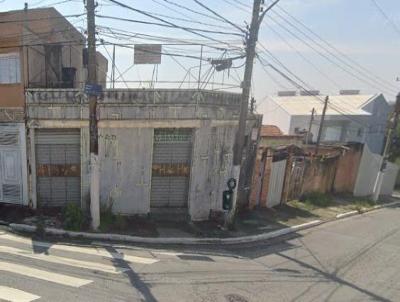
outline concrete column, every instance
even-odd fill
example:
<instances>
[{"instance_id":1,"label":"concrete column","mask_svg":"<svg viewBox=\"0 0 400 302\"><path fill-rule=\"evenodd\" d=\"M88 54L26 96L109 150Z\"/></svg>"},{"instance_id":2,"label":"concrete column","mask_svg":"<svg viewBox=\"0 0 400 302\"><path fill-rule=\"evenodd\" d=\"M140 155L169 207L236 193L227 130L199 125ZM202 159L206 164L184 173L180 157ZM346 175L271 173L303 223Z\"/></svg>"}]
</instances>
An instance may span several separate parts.
<instances>
[{"instance_id":1,"label":"concrete column","mask_svg":"<svg viewBox=\"0 0 400 302\"><path fill-rule=\"evenodd\" d=\"M91 197L90 207L91 219L92 217L91 225L93 230L97 230L100 225L100 187L99 183L100 177L100 168L99 157L93 153L91 153L90 163L91 167L90 174L91 181L90 186L90 199Z\"/></svg>"},{"instance_id":2,"label":"concrete column","mask_svg":"<svg viewBox=\"0 0 400 302\"><path fill-rule=\"evenodd\" d=\"M262 173L263 171L262 165L263 165L262 157L264 149L260 147L257 151L257 153L256 157L253 171L251 189L249 199L249 208L252 209L258 205L259 203L261 184L263 177Z\"/></svg>"},{"instance_id":3,"label":"concrete column","mask_svg":"<svg viewBox=\"0 0 400 302\"><path fill-rule=\"evenodd\" d=\"M30 128L29 132L30 146L30 169L31 173L30 178L30 192L31 206L33 209L37 209L37 184L36 163L35 142L35 130L34 128Z\"/></svg>"}]
</instances>

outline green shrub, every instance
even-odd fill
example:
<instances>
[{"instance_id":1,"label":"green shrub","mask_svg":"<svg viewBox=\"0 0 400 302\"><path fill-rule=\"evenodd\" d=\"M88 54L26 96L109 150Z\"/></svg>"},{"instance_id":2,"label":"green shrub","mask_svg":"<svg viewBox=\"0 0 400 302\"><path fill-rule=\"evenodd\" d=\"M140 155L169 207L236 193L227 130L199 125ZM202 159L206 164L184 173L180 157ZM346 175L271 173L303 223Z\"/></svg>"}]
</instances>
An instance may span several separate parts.
<instances>
[{"instance_id":1,"label":"green shrub","mask_svg":"<svg viewBox=\"0 0 400 302\"><path fill-rule=\"evenodd\" d=\"M328 194L326 194L318 192L312 192L310 193L305 194L301 197L300 201L308 205L310 205L316 207L327 207L333 204L333 197Z\"/></svg>"},{"instance_id":2,"label":"green shrub","mask_svg":"<svg viewBox=\"0 0 400 302\"><path fill-rule=\"evenodd\" d=\"M74 203L68 203L63 212L63 225L65 229L73 231L80 231L82 228L85 222L85 216L80 206Z\"/></svg>"}]
</instances>

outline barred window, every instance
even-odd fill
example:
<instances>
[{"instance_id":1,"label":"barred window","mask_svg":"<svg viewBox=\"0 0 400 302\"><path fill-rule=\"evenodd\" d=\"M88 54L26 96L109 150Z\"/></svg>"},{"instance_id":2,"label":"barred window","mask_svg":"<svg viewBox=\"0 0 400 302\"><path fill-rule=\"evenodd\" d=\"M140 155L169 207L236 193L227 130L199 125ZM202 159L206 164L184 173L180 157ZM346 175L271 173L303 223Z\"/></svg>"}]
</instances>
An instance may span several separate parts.
<instances>
[{"instance_id":1,"label":"barred window","mask_svg":"<svg viewBox=\"0 0 400 302\"><path fill-rule=\"evenodd\" d=\"M6 54L0 54L0 84L7 84L20 83L21 81L20 62L20 58L18 53L8 53Z\"/></svg>"}]
</instances>

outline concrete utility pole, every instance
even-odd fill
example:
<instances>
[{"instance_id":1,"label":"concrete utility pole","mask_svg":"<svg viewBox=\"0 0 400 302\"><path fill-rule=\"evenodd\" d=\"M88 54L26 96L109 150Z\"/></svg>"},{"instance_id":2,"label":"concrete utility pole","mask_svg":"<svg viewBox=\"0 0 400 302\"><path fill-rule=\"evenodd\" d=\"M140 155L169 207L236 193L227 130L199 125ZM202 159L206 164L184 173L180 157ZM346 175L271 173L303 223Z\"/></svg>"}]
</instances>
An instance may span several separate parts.
<instances>
[{"instance_id":1,"label":"concrete utility pole","mask_svg":"<svg viewBox=\"0 0 400 302\"><path fill-rule=\"evenodd\" d=\"M246 124L248 110L252 76L254 60L256 55L256 46L260 24L266 12L274 6L279 1L275 1L260 17L261 5L262 0L254 0L252 18L248 36L246 38L246 57L244 77L242 84L242 91L240 111L239 124L235 142L233 160L232 177L236 180L237 184L236 188L233 190L232 207L225 220L225 227L229 229L233 229L237 208L237 201L240 172L243 154L243 149L245 136Z\"/></svg>"},{"instance_id":2,"label":"concrete utility pole","mask_svg":"<svg viewBox=\"0 0 400 302\"><path fill-rule=\"evenodd\" d=\"M328 104L329 98L329 96L326 96L323 110L319 127L318 135L316 145L315 154L317 155L319 151L319 149L322 133L325 120L325 117Z\"/></svg>"},{"instance_id":3,"label":"concrete utility pole","mask_svg":"<svg viewBox=\"0 0 400 302\"><path fill-rule=\"evenodd\" d=\"M99 174L98 143L97 107L97 97L95 92L91 91L88 93L89 97L89 116L90 146L90 203L91 225L94 230L97 230L100 224L100 214L99 191ZM92 87L97 86L97 73L96 50L95 23L95 7L94 0L87 0L87 24L88 46L88 72L87 85Z\"/></svg>"},{"instance_id":4,"label":"concrete utility pole","mask_svg":"<svg viewBox=\"0 0 400 302\"><path fill-rule=\"evenodd\" d=\"M310 144L309 143L309 137L311 132L312 126L313 120L314 122L315 108L313 108L311 113L311 117L310 119L308 131L306 135L306 145Z\"/></svg>"},{"instance_id":5,"label":"concrete utility pole","mask_svg":"<svg viewBox=\"0 0 400 302\"><path fill-rule=\"evenodd\" d=\"M383 182L384 172L388 158L388 153L390 149L392 141L392 137L393 133L397 128L400 116L400 92L396 98L395 111L394 109L393 115L389 122L387 130L386 141L385 146L380 163L380 169L377 176L374 187L373 196L372 195L374 202L378 201L380 194Z\"/></svg>"}]
</instances>

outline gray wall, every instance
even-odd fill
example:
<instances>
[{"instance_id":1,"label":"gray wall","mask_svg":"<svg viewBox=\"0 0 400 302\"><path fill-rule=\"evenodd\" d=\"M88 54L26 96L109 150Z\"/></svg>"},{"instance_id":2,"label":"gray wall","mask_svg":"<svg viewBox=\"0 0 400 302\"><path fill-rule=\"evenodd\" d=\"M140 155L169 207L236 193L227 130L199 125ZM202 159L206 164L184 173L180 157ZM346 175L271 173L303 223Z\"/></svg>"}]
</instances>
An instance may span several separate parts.
<instances>
[{"instance_id":1,"label":"gray wall","mask_svg":"<svg viewBox=\"0 0 400 302\"><path fill-rule=\"evenodd\" d=\"M153 128L194 128L194 138L188 201L188 213L192 220L207 220L211 210L222 210L222 191L227 189L225 184L231 175L234 142L240 102L240 95L220 92L189 90L109 90L99 101L99 153L101 164L100 197L102 205L113 204L113 212L124 214L146 214L150 212L151 172L152 168ZM27 91L27 99L28 127L39 128L81 128L81 173L82 207L88 206L90 178L88 112L87 100L82 91L69 89L32 89ZM253 116L248 119L256 120Z\"/></svg>"},{"instance_id":2,"label":"gray wall","mask_svg":"<svg viewBox=\"0 0 400 302\"><path fill-rule=\"evenodd\" d=\"M123 129L117 128L109 129L100 129L99 134L99 155L101 164L100 196L102 205L113 205L113 212L123 214L147 214L150 210L150 199L151 177L153 138L153 129L145 128L128 128Z\"/></svg>"},{"instance_id":3,"label":"gray wall","mask_svg":"<svg viewBox=\"0 0 400 302\"><path fill-rule=\"evenodd\" d=\"M202 128L196 129L195 134L195 138L194 151L193 155L189 196L189 213L192 220L206 220L209 216L210 210L222 210L222 192L227 189L226 183L231 176L231 172L233 156L233 149L236 127L211 127L209 123L204 123Z\"/></svg>"}]
</instances>

